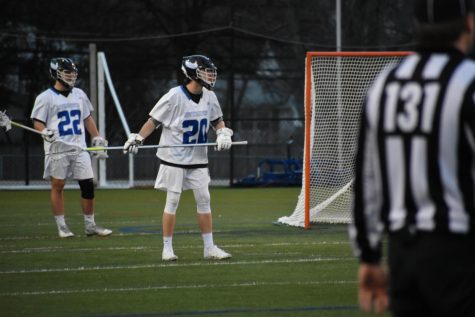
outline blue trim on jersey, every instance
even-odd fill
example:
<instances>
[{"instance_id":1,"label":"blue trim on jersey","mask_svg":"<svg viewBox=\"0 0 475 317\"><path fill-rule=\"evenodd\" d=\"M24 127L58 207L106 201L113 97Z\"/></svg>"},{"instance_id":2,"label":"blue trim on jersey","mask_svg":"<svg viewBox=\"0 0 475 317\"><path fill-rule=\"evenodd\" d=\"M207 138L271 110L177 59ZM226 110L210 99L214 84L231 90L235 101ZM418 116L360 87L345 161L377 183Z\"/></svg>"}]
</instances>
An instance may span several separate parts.
<instances>
[{"instance_id":1,"label":"blue trim on jersey","mask_svg":"<svg viewBox=\"0 0 475 317\"><path fill-rule=\"evenodd\" d=\"M191 95L185 87L186 86L182 85L180 87L181 89L187 97L190 101L192 98L192 96Z\"/></svg>"},{"instance_id":2,"label":"blue trim on jersey","mask_svg":"<svg viewBox=\"0 0 475 317\"><path fill-rule=\"evenodd\" d=\"M53 87L51 87L48 89L52 91L56 94L59 95L60 93L58 90Z\"/></svg>"}]
</instances>

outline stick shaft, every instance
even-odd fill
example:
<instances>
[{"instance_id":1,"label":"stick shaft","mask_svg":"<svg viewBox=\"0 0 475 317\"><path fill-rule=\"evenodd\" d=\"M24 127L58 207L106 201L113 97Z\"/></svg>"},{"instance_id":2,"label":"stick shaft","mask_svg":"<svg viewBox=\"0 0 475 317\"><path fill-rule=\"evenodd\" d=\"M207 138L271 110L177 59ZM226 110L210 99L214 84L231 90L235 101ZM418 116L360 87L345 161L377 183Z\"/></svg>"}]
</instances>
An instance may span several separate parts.
<instances>
[{"instance_id":1,"label":"stick shaft","mask_svg":"<svg viewBox=\"0 0 475 317\"><path fill-rule=\"evenodd\" d=\"M208 146L215 146L218 144L216 143L199 143L195 144L188 144L166 145L148 145L138 146L139 149L156 148L164 148L183 147L187 147ZM89 147L84 149L84 150L89 151L93 151L114 150L123 150L123 146L110 146L108 147ZM236 141L231 143L233 146L240 145L246 145L249 143L246 141Z\"/></svg>"},{"instance_id":2,"label":"stick shaft","mask_svg":"<svg viewBox=\"0 0 475 317\"><path fill-rule=\"evenodd\" d=\"M22 128L35 133L42 135L43 134L39 131L35 129L24 125L13 121L10 121L11 124L18 127Z\"/></svg>"},{"instance_id":3,"label":"stick shaft","mask_svg":"<svg viewBox=\"0 0 475 317\"><path fill-rule=\"evenodd\" d=\"M188 147L211 146L216 146L218 143L197 143L195 144L186 144L164 145L147 145L139 146L138 149L157 148L165 148L184 147ZM90 151L116 150L123 150L123 146L111 146L107 147L88 147L83 150ZM10 121L12 125L22 128L37 134L42 135L40 131L22 124L12 121ZM233 146L242 145L246 145L249 143L246 141L236 141L231 143Z\"/></svg>"}]
</instances>

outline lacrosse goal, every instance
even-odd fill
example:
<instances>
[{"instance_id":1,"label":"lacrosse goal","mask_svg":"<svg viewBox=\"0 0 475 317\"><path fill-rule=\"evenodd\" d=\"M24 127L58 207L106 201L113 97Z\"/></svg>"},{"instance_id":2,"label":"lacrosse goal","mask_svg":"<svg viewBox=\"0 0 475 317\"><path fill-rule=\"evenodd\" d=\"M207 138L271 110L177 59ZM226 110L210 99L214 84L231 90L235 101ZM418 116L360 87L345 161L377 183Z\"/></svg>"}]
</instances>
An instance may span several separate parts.
<instances>
[{"instance_id":1,"label":"lacrosse goal","mask_svg":"<svg viewBox=\"0 0 475 317\"><path fill-rule=\"evenodd\" d=\"M374 79L382 69L401 60L408 52L308 52L306 58L305 111L305 132L304 165L302 187L295 210L290 216L278 218L278 223L308 228L311 223L319 222L334 223L350 223L350 204L352 188L354 163L354 157L357 146L360 115L365 94Z\"/></svg>"}]
</instances>

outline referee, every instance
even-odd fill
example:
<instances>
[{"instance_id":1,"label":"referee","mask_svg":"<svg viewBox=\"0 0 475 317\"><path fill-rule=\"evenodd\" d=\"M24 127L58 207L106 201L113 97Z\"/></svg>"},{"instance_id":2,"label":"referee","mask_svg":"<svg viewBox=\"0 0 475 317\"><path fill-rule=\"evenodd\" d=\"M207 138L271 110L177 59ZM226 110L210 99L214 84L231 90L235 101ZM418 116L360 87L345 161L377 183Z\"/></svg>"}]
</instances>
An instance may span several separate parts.
<instances>
[{"instance_id":1,"label":"referee","mask_svg":"<svg viewBox=\"0 0 475 317\"><path fill-rule=\"evenodd\" d=\"M475 62L466 57L474 42L475 28L474 6L471 0L415 0L417 51L403 60L399 65L382 72L367 93L362 116L355 175L353 206L353 222L349 231L355 253L360 261L358 274L360 307L366 311L382 312L389 306L393 316L475 316ZM389 275L381 262L383 237L388 234L388 253Z\"/></svg>"}]
</instances>

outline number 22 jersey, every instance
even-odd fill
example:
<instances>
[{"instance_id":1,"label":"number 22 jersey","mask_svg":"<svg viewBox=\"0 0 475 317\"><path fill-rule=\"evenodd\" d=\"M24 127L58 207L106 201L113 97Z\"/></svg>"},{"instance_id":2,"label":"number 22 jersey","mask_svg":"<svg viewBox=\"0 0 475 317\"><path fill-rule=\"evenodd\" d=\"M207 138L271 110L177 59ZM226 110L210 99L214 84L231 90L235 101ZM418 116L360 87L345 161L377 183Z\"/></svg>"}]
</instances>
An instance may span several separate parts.
<instances>
[{"instance_id":1,"label":"number 22 jersey","mask_svg":"<svg viewBox=\"0 0 475 317\"><path fill-rule=\"evenodd\" d=\"M65 142L86 147L86 143L84 119L88 118L93 110L91 102L83 90L74 87L67 96L62 95L61 93L53 88L49 88L37 96L30 118L43 122L48 129L55 130L58 134L60 139ZM49 152L50 143L45 141L44 146L45 153L48 154Z\"/></svg>"}]
</instances>

